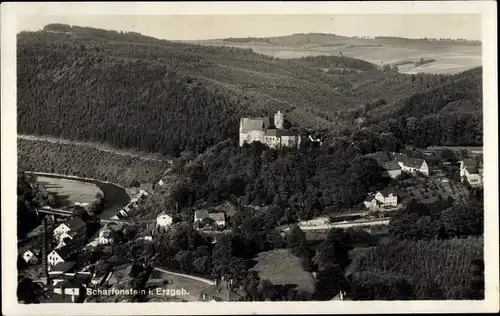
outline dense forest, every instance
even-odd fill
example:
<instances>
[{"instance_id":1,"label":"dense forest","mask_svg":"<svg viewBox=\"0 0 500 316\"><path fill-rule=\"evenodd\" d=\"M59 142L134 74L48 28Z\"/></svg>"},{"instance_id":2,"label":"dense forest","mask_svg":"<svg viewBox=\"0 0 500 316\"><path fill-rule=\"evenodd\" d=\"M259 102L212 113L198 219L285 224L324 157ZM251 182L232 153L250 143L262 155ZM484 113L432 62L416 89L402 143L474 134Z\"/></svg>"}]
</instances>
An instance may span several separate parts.
<instances>
[{"instance_id":1,"label":"dense forest","mask_svg":"<svg viewBox=\"0 0 500 316\"><path fill-rule=\"evenodd\" d=\"M188 163L174 161L174 171L183 175L184 180L177 187L173 194L174 200L178 205L179 209L188 211L206 203L213 205L229 199L238 199L242 205L250 204L258 206L265 205L272 205L281 207L283 211L281 224L298 219L307 219L339 209L353 207L364 199L367 193L387 185L387 181L381 177L381 168L375 160L364 156L356 146L347 142L339 142L327 149L278 151L270 149L259 143L253 143L242 148L235 147L227 140L211 148L207 153Z\"/></svg>"},{"instance_id":2,"label":"dense forest","mask_svg":"<svg viewBox=\"0 0 500 316\"><path fill-rule=\"evenodd\" d=\"M365 125L393 123L387 127L402 141L423 145L459 144L476 145L481 144L481 68L453 76L424 74L410 75L401 74L390 68L380 69L364 61L338 56L323 56L292 60L282 60L262 55L243 49L174 43L136 34L62 25L50 25L40 32L21 32L18 36L18 127L21 134L46 134L65 138L106 142L115 146L177 155L185 149L201 153L205 149L223 140L237 138L239 116L269 115L278 110L284 111L293 125L315 130L323 128L328 136L358 129L357 118L366 119ZM468 113L454 111L455 107L464 107L471 109ZM319 69L329 64L329 72Z\"/></svg>"},{"instance_id":3,"label":"dense forest","mask_svg":"<svg viewBox=\"0 0 500 316\"><path fill-rule=\"evenodd\" d=\"M474 284L475 280L474 271L483 257L483 237L470 237L465 239L451 239L443 241L437 240L403 241L384 244L380 244L363 257L356 273L352 276L353 290L353 298L357 300L411 299L415 300L432 299L482 299L484 295L484 288L476 288Z\"/></svg>"},{"instance_id":4,"label":"dense forest","mask_svg":"<svg viewBox=\"0 0 500 316\"><path fill-rule=\"evenodd\" d=\"M138 158L125 156L103 151L93 148L68 144L63 144L40 141L35 141L22 139L18 139L18 164L27 170L77 176L97 179L112 182L127 187L132 181L136 180L142 183L153 183L157 182L159 178L167 169L169 164L166 162L151 160L145 160Z\"/></svg>"}]
</instances>

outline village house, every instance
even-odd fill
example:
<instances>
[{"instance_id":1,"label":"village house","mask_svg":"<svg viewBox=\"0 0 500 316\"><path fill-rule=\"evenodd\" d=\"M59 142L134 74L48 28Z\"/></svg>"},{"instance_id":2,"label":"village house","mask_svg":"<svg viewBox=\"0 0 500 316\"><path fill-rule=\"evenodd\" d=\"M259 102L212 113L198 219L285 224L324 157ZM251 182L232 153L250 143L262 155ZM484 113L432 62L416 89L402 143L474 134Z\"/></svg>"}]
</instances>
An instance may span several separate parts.
<instances>
[{"instance_id":1,"label":"village house","mask_svg":"<svg viewBox=\"0 0 500 316\"><path fill-rule=\"evenodd\" d=\"M114 232L117 232L123 229L123 224L115 222L109 222L99 231L98 242L100 244L109 244L113 243L114 236Z\"/></svg>"},{"instance_id":2,"label":"village house","mask_svg":"<svg viewBox=\"0 0 500 316\"><path fill-rule=\"evenodd\" d=\"M232 280L227 281L223 279L221 280L216 280L215 284L201 291L200 297L200 301L224 302L237 301L243 301L249 294L241 287L235 287Z\"/></svg>"},{"instance_id":3,"label":"village house","mask_svg":"<svg viewBox=\"0 0 500 316\"><path fill-rule=\"evenodd\" d=\"M75 217L61 224L54 229L53 234L55 239L59 242L61 242L63 238L69 237L73 239L75 235L84 234L86 233L86 224L80 217ZM73 234L67 234L71 232Z\"/></svg>"},{"instance_id":4,"label":"village house","mask_svg":"<svg viewBox=\"0 0 500 316\"><path fill-rule=\"evenodd\" d=\"M473 159L465 159L460 162L460 173L461 181L463 182L467 181L472 187L480 186L482 183L482 168L480 169L477 160Z\"/></svg>"},{"instance_id":5,"label":"village house","mask_svg":"<svg viewBox=\"0 0 500 316\"><path fill-rule=\"evenodd\" d=\"M209 212L209 211L205 209L200 209L202 210L197 210L195 211L194 222L194 227L197 229L202 228L208 224L211 224L217 228L225 228L226 224L225 218L225 214L222 212Z\"/></svg>"},{"instance_id":6,"label":"village house","mask_svg":"<svg viewBox=\"0 0 500 316\"><path fill-rule=\"evenodd\" d=\"M165 212L163 212L159 214L156 219L156 224L158 228L164 229L172 224L173 220L173 219L170 215Z\"/></svg>"},{"instance_id":7,"label":"village house","mask_svg":"<svg viewBox=\"0 0 500 316\"><path fill-rule=\"evenodd\" d=\"M36 249L28 249L24 253L23 252L21 256L26 263L30 264L34 264L38 263L38 256L40 253L40 251Z\"/></svg>"},{"instance_id":8,"label":"village house","mask_svg":"<svg viewBox=\"0 0 500 316\"><path fill-rule=\"evenodd\" d=\"M61 282L54 287L53 292L57 294L65 296L67 295L71 297L72 302L80 302L84 299L86 292L86 285L88 284L88 280L83 278L75 277L75 278Z\"/></svg>"},{"instance_id":9,"label":"village house","mask_svg":"<svg viewBox=\"0 0 500 316\"><path fill-rule=\"evenodd\" d=\"M268 117L250 118L240 118L239 141L239 145L242 146L246 143L250 144L255 141L258 141L272 148L293 147L300 147L301 136L294 130L284 129L284 114L279 111L274 116L274 123Z\"/></svg>"},{"instance_id":10,"label":"village house","mask_svg":"<svg viewBox=\"0 0 500 316\"><path fill-rule=\"evenodd\" d=\"M398 195L393 191L389 189L386 189L379 191L375 194L368 194L368 195L363 204L368 208L372 210L376 210L382 208L392 208L398 206Z\"/></svg>"},{"instance_id":11,"label":"village house","mask_svg":"<svg viewBox=\"0 0 500 316\"><path fill-rule=\"evenodd\" d=\"M368 154L367 156L376 160L381 166L385 170L384 175L393 178L397 178L403 172L414 174L419 172L425 175L429 175L429 168L425 159L419 158L410 157L406 154L400 153L377 152L377 153Z\"/></svg>"},{"instance_id":12,"label":"village house","mask_svg":"<svg viewBox=\"0 0 500 316\"><path fill-rule=\"evenodd\" d=\"M55 249L47 255L47 261L49 265L49 268L51 268L62 262L67 262L74 256L76 252L74 248L70 246L66 246L61 248Z\"/></svg>"},{"instance_id":13,"label":"village house","mask_svg":"<svg viewBox=\"0 0 500 316\"><path fill-rule=\"evenodd\" d=\"M216 213L209 213L209 218L214 221L215 226L218 228L225 228L226 223L225 222L225 214L220 212Z\"/></svg>"}]
</instances>

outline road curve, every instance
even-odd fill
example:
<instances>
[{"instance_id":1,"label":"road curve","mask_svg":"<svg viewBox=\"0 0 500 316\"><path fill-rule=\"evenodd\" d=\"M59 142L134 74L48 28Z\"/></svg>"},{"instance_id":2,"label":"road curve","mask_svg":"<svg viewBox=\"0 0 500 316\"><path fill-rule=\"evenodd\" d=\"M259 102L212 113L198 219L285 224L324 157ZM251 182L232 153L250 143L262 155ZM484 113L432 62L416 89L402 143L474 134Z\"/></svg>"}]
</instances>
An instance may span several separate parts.
<instances>
[{"instance_id":1,"label":"road curve","mask_svg":"<svg viewBox=\"0 0 500 316\"><path fill-rule=\"evenodd\" d=\"M214 285L216 281L208 279L196 276L185 274L170 271L157 267L152 267L156 270L163 272L167 274L175 275L176 276L183 277L199 281L205 283L209 285Z\"/></svg>"}]
</instances>

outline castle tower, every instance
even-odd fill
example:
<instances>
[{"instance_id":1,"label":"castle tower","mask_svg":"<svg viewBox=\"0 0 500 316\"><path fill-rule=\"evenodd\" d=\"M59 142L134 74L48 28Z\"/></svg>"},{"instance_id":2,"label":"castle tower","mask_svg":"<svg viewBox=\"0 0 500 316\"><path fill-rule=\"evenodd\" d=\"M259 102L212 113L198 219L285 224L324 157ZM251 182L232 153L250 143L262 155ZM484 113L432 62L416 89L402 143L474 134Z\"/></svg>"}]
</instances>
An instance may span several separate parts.
<instances>
[{"instance_id":1,"label":"castle tower","mask_svg":"<svg viewBox=\"0 0 500 316\"><path fill-rule=\"evenodd\" d=\"M284 116L282 112L280 111L279 111L275 114L274 115L274 124L276 129L283 129L284 125Z\"/></svg>"}]
</instances>

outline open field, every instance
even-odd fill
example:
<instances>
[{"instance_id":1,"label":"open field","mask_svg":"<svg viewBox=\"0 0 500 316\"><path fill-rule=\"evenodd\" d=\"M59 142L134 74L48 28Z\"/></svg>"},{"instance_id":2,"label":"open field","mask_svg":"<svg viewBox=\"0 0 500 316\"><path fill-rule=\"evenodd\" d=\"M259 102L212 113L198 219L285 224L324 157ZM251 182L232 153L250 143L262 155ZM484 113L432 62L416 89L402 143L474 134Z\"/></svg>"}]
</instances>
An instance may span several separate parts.
<instances>
[{"instance_id":1,"label":"open field","mask_svg":"<svg viewBox=\"0 0 500 316\"><path fill-rule=\"evenodd\" d=\"M283 285L292 284L297 285L296 290L311 293L314 291L314 280L312 274L303 270L301 266L299 258L290 253L289 249L276 249L274 250L260 253L255 259L258 263L250 270L258 271L260 279L267 279L276 285Z\"/></svg>"},{"instance_id":2,"label":"open field","mask_svg":"<svg viewBox=\"0 0 500 316\"><path fill-rule=\"evenodd\" d=\"M73 204L77 203L88 204L92 203L95 199L97 193L103 195L103 192L94 184L81 181L54 178L52 177L38 176L37 178L38 182L46 188L48 192L56 194L57 198L65 200Z\"/></svg>"},{"instance_id":3,"label":"open field","mask_svg":"<svg viewBox=\"0 0 500 316\"><path fill-rule=\"evenodd\" d=\"M299 34L289 36L270 38L265 41L256 41L242 42L223 40L200 41L197 43L216 46L227 46L243 48L250 48L255 52L283 59L301 58L309 56L330 55L351 57L361 59L379 65L393 65L405 63L399 67L400 72L408 74L422 72L436 74L442 73L453 74L483 65L481 59L482 54L480 45L472 45L468 43L431 41L392 41L385 39L363 39L329 35L318 36L304 35L308 41L303 41ZM430 63L419 66L414 65L422 58L426 60L435 59Z\"/></svg>"}]
</instances>

